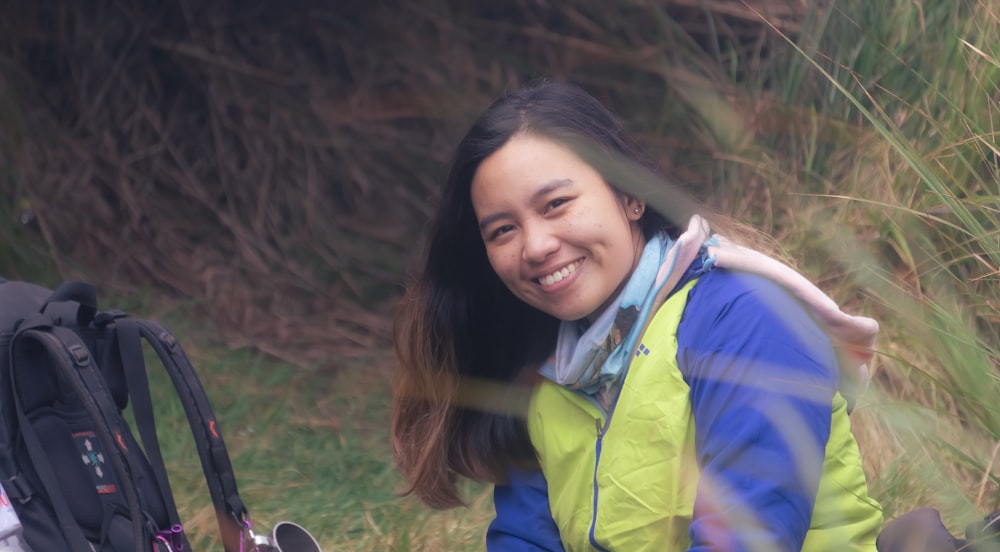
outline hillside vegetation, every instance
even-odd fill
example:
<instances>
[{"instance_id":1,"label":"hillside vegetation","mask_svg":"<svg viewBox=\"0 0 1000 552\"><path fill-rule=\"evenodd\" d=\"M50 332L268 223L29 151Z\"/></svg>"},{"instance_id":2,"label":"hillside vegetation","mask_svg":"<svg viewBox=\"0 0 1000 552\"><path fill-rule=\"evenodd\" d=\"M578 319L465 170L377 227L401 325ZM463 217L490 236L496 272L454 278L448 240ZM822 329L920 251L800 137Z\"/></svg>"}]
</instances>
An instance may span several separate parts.
<instances>
[{"instance_id":1,"label":"hillside vegetation","mask_svg":"<svg viewBox=\"0 0 1000 552\"><path fill-rule=\"evenodd\" d=\"M1000 109L1000 7L988 0L877 2L869 0L731 0L450 2L446 0L234 2L96 0L85 4L36 2L5 7L0 33L0 274L55 284L61 277L94 279L109 295L155 297L137 307L155 312L164 302L183 305L184 329L206 347L249 351L282 388L280 400L297 402L301 373L358 386L371 395L349 414L302 389L313 408L274 416L279 422L341 436L324 455L356 454L328 477L374 475L361 495L345 498L344 520L316 516L329 543L362 550L478 548L490 505L479 487L470 487L472 509L428 515L411 501L391 498L398 486L385 440L385 382L393 367L388 342L392 310L419 250L417 240L439 194L451 149L473 117L500 92L537 77L576 81L614 108L670 174L711 205L773 235L801 270L850 310L876 317L882 325L872 387L852 417L873 491L890 517L920 506L940 507L953 531L997 508L1000 437ZM275 401L275 391L264 386L221 393L239 421L254 415L237 399ZM266 469L246 459L252 489L267 497ZM208 369L216 385L234 385L226 361ZM321 508L340 494L319 492L299 508ZM357 416L353 434L321 420ZM344 373L366 373L361 384Z\"/></svg>"}]
</instances>

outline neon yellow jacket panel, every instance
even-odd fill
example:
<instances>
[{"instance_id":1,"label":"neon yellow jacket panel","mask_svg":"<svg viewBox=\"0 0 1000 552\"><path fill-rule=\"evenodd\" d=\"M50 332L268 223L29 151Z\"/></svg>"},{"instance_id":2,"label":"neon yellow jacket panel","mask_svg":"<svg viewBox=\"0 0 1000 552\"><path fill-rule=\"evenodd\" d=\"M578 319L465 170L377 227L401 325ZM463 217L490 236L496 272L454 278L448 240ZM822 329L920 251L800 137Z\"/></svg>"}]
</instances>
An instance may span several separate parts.
<instances>
[{"instance_id":1,"label":"neon yellow jacket panel","mask_svg":"<svg viewBox=\"0 0 1000 552\"><path fill-rule=\"evenodd\" d=\"M642 340L653 353L636 357L630 366L610 421L593 399L546 380L536 391L529 408L529 431L547 481L549 505L565 550L666 551L687 550L695 500L710 502L712 482L702 480L695 456L695 430L688 388L677 365L677 329L692 282L669 299L654 316ZM832 399L831 428L810 525L802 551L872 551L883 518L878 504L869 497L856 441L851 433L845 400L837 393ZM754 512L738 512L743 530L753 526ZM804 451L796 461L818 460L816 452Z\"/></svg>"}]
</instances>

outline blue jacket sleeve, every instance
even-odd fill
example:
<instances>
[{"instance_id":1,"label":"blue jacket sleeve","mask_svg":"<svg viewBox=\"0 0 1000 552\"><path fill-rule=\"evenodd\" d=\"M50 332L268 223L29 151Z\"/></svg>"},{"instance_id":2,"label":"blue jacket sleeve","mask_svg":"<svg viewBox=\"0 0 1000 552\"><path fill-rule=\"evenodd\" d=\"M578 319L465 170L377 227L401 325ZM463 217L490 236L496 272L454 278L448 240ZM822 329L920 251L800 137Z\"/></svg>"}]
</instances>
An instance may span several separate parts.
<instances>
[{"instance_id":1,"label":"blue jacket sleeve","mask_svg":"<svg viewBox=\"0 0 1000 552\"><path fill-rule=\"evenodd\" d=\"M810 523L830 427L833 394L837 388L837 363L828 338L798 303L774 283L753 275L716 270L706 273L691 291L678 331L678 362L689 388L696 431L696 451L701 472L690 532L692 551L800 550Z\"/></svg>"},{"instance_id":2,"label":"blue jacket sleeve","mask_svg":"<svg viewBox=\"0 0 1000 552\"><path fill-rule=\"evenodd\" d=\"M511 471L509 485L497 485L494 490L494 501L496 516L489 526L486 536L486 547L489 552L562 552L563 549L557 527L550 513L546 482L541 472L529 472Z\"/></svg>"}]
</instances>

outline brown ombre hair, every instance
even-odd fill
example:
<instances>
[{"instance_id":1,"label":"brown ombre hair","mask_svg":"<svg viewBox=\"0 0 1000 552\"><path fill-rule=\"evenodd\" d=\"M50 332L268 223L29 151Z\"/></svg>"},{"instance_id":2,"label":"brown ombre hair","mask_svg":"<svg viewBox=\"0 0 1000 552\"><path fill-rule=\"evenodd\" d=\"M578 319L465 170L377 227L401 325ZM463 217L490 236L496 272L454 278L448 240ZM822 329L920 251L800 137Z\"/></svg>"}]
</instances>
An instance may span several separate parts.
<instances>
[{"instance_id":1,"label":"brown ombre hair","mask_svg":"<svg viewBox=\"0 0 1000 552\"><path fill-rule=\"evenodd\" d=\"M698 207L656 172L653 162L626 135L621 123L598 101L575 85L542 81L501 97L484 112L457 146L440 205L431 225L423 267L401 301L394 324L395 347L401 368L394 392L391 430L395 460L414 493L431 507L442 508L463 504L457 485L457 476L495 483L504 482L509 469L537 467L537 460L527 432L524 414L531 388L537 381L536 370L554 348L559 320L532 308L513 296L494 273L487 256L471 201L471 182L481 163L515 136L524 132L552 139L571 148L600 173L608 184L621 192L644 197L648 205L639 224L647 238L664 229L673 237Z\"/></svg>"}]
</instances>

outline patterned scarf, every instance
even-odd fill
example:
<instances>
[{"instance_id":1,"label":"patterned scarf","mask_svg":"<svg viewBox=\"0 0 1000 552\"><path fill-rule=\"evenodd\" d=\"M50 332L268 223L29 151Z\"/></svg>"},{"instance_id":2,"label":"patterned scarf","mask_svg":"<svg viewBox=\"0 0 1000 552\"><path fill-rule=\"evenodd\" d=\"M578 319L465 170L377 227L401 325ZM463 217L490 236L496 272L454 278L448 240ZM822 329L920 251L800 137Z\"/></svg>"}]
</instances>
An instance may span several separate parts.
<instances>
[{"instance_id":1,"label":"patterned scarf","mask_svg":"<svg viewBox=\"0 0 1000 552\"><path fill-rule=\"evenodd\" d=\"M720 236L710 236L707 221L695 215L690 221L687 230L674 241L662 234L654 237L645 246L638 265L620 295L588 329L579 321L565 321L560 324L555 353L540 369L541 375L561 385L606 399L608 392L624 372L647 325L695 259L700 255L704 272L717 268L745 272L763 276L780 285L798 299L827 333L838 356L841 393L851 405L866 388L871 376L867 363L872 359L879 326L872 318L847 314L828 296L802 275L790 267L764 254L735 244Z\"/></svg>"},{"instance_id":2,"label":"patterned scarf","mask_svg":"<svg viewBox=\"0 0 1000 552\"><path fill-rule=\"evenodd\" d=\"M644 248L637 266L617 299L586 330L582 321L565 321L560 324L555 354L541 368L542 375L564 386L591 394L595 394L616 382L630 361L639 339L648 323L698 254L701 247L708 237L708 225L699 217L693 217L687 230L675 242L663 233L658 234L648 241Z\"/></svg>"}]
</instances>

